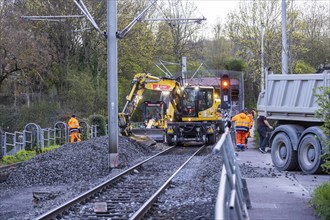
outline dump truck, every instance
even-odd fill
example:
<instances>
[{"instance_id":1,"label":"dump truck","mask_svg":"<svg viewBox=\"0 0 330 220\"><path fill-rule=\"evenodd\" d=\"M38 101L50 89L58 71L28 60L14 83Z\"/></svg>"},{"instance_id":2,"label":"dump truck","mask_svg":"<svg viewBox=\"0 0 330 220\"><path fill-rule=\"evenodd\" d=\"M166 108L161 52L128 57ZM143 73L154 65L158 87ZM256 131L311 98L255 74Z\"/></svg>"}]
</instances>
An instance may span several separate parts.
<instances>
[{"instance_id":1,"label":"dump truck","mask_svg":"<svg viewBox=\"0 0 330 220\"><path fill-rule=\"evenodd\" d=\"M271 150L272 161L276 168L280 170L296 170L300 168L305 174L312 174L321 172L322 159L320 156L325 152L326 148L324 141L327 138L321 128L324 123L321 118L316 116L316 112L319 108L316 95L321 93L320 87L330 87L330 70L325 70L321 73L307 74L267 74L265 81L266 82L265 89L259 95L257 106L258 115L262 115L266 116L268 120L275 122L276 127L270 136L269 143Z\"/></svg>"}]
</instances>

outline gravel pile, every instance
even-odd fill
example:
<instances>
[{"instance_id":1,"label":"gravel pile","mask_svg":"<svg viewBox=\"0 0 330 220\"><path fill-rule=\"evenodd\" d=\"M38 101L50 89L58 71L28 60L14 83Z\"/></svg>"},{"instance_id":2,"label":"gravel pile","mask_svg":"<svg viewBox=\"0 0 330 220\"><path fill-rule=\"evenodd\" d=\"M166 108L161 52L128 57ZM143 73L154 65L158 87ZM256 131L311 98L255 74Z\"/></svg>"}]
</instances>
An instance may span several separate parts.
<instances>
[{"instance_id":1,"label":"gravel pile","mask_svg":"<svg viewBox=\"0 0 330 220\"><path fill-rule=\"evenodd\" d=\"M167 147L166 145L160 143L150 146L155 141L145 141L146 145L126 137L119 137L119 142L118 149L119 155L117 168L109 172L108 159L108 137L100 137L78 143L67 144L47 153L38 155L34 158L22 164L22 166L12 172L6 182L0 183L0 219L9 219L13 220L32 219L61 204L94 187L107 179L111 178L121 172L126 168L139 162Z\"/></svg>"},{"instance_id":2,"label":"gravel pile","mask_svg":"<svg viewBox=\"0 0 330 220\"><path fill-rule=\"evenodd\" d=\"M25 187L38 185L41 186L65 184L70 184L79 181L87 181L105 176L109 174L108 157L108 141L107 137L100 137L88 141L63 145L62 147L46 153L37 155L36 157L27 162L21 167L13 172L4 184L0 186L4 187L25 186ZM147 156L152 154L151 148L141 144L131 139L123 137L120 137L119 142L119 164L118 168L122 168L133 165L137 159L142 159Z\"/></svg>"},{"instance_id":3,"label":"gravel pile","mask_svg":"<svg viewBox=\"0 0 330 220\"><path fill-rule=\"evenodd\" d=\"M242 177L245 178L257 178L262 177L271 178L275 178L279 175L282 175L279 171L274 168L268 168L262 167L264 168L259 167L255 167L251 164L253 163L249 161L245 163L239 165Z\"/></svg>"},{"instance_id":4,"label":"gravel pile","mask_svg":"<svg viewBox=\"0 0 330 220\"><path fill-rule=\"evenodd\" d=\"M0 219L32 219L49 210L65 202L81 193L90 189L103 181L112 177L125 169L166 148L167 145L160 143L150 146L145 145L128 138L120 137L118 149L119 153L119 164L118 169L114 169L109 174L108 161L108 137L101 137L82 142L64 145L60 148L50 152L43 154L37 156L23 165L12 173L6 182L0 184ZM208 146L208 151L204 154L199 156L189 163L179 177L175 178L170 189L168 189L161 199L166 205L161 213L164 219L210 219L214 218L214 206L220 179L222 164L222 159L220 155L211 155L212 146ZM246 177L265 175L271 177L267 170L257 170L256 172L254 167L248 165L241 167L242 175ZM35 198L35 192L47 193L39 198Z\"/></svg>"},{"instance_id":5,"label":"gravel pile","mask_svg":"<svg viewBox=\"0 0 330 220\"><path fill-rule=\"evenodd\" d=\"M193 159L182 172L181 171L177 177L175 177L170 188L163 194L159 200L159 203L156 210L149 215L146 219L214 219L214 208L221 174L222 164L222 158L219 154L215 155L209 154L207 155L198 157ZM207 147L211 149L211 146Z\"/></svg>"},{"instance_id":6,"label":"gravel pile","mask_svg":"<svg viewBox=\"0 0 330 220\"><path fill-rule=\"evenodd\" d=\"M161 197L156 209L144 219L215 219L215 205L218 192L219 184L223 162L220 154L214 155L210 153L210 154L193 159L181 173L173 180L172 185ZM271 168L267 169L258 167L253 167L252 163L248 161L247 163L240 165L241 174L243 178L256 178L260 177L271 178L277 177L278 172ZM208 146L208 152L211 152L212 146Z\"/></svg>"}]
</instances>

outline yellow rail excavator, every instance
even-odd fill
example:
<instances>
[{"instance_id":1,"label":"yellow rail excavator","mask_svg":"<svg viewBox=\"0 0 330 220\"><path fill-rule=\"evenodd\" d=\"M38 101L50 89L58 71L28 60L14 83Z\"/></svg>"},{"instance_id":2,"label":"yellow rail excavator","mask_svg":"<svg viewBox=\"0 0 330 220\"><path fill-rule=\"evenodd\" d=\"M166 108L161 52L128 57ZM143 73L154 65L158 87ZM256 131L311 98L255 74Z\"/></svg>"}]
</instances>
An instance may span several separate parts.
<instances>
[{"instance_id":1,"label":"yellow rail excavator","mask_svg":"<svg viewBox=\"0 0 330 220\"><path fill-rule=\"evenodd\" d=\"M152 138L152 133L157 134L159 140L164 139L170 145L182 145L188 141L200 142L204 144L214 144L216 140L216 133L220 131L222 126L221 114L219 113L220 97L213 87L209 86L184 86L180 78L174 79L163 77L156 77L149 74L141 73L135 75L132 81L130 94L127 97L127 101L121 113L119 113L119 125L121 134L128 137L134 133L132 126L131 118L138 105L144 91L149 90L161 91L167 94L163 101L144 103L145 107L146 129L150 129L148 133ZM161 109L153 116L149 116L150 110L157 109Z\"/></svg>"},{"instance_id":2,"label":"yellow rail excavator","mask_svg":"<svg viewBox=\"0 0 330 220\"><path fill-rule=\"evenodd\" d=\"M182 81L180 78L174 79L163 77L157 77L150 74L142 73L137 73L134 77L131 83L131 89L129 94L126 98L126 103L121 113L119 113L119 126L121 134L125 136L129 136L133 134L133 130L136 133L146 132L155 139L159 140L163 140L164 135L163 134L166 127L166 106L170 105L174 106L174 109L177 110L176 107L181 95ZM170 98L165 98L167 103L163 102L158 102L154 103L150 102L145 103L145 111L144 113L146 122L145 129L140 128L138 129L133 129L131 119L132 116L138 106L139 103L145 90L150 90L162 92L164 94L164 97L172 97Z\"/></svg>"},{"instance_id":3,"label":"yellow rail excavator","mask_svg":"<svg viewBox=\"0 0 330 220\"><path fill-rule=\"evenodd\" d=\"M182 95L178 104L180 107L180 111L176 111L171 104L167 110L168 120L165 135L166 142L170 145L182 145L189 141L197 142L210 145L216 143L216 134L223 130L222 116L220 113L220 103L219 94L215 91L214 87L208 86L186 86L183 90Z\"/></svg>"}]
</instances>

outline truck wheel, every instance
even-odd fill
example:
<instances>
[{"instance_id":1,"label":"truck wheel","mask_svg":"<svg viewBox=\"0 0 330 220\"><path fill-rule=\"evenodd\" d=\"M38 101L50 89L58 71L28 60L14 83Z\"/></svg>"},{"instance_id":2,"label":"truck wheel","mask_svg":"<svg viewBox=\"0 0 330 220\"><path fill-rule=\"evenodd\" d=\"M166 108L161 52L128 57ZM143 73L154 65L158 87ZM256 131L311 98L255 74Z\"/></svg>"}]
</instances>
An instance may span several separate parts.
<instances>
[{"instance_id":1,"label":"truck wheel","mask_svg":"<svg viewBox=\"0 0 330 220\"><path fill-rule=\"evenodd\" d=\"M298 152L298 159L300 167L304 173L308 174L312 174L321 172L323 170L322 169L320 165L322 160L321 161L320 155L321 157L321 146L319 141L311 134L309 134L304 137L303 138L299 145Z\"/></svg>"},{"instance_id":2,"label":"truck wheel","mask_svg":"<svg viewBox=\"0 0 330 220\"><path fill-rule=\"evenodd\" d=\"M178 136L176 135L174 135L172 141L173 139L173 143L175 146L179 146Z\"/></svg>"},{"instance_id":3,"label":"truck wheel","mask_svg":"<svg viewBox=\"0 0 330 220\"><path fill-rule=\"evenodd\" d=\"M212 134L208 135L208 145L212 145L215 144L216 140L216 135L215 134Z\"/></svg>"},{"instance_id":4,"label":"truck wheel","mask_svg":"<svg viewBox=\"0 0 330 220\"><path fill-rule=\"evenodd\" d=\"M297 152L293 150L293 148L291 142L289 138L285 133L281 132L277 134L276 135L272 141L271 150L271 154L273 163L277 169L284 171L285 170L294 170L297 168L298 164L297 156Z\"/></svg>"},{"instance_id":5,"label":"truck wheel","mask_svg":"<svg viewBox=\"0 0 330 220\"><path fill-rule=\"evenodd\" d=\"M166 143L170 146L173 146L174 142L173 141L173 135L169 135L167 134L165 135L166 141L165 139Z\"/></svg>"}]
</instances>

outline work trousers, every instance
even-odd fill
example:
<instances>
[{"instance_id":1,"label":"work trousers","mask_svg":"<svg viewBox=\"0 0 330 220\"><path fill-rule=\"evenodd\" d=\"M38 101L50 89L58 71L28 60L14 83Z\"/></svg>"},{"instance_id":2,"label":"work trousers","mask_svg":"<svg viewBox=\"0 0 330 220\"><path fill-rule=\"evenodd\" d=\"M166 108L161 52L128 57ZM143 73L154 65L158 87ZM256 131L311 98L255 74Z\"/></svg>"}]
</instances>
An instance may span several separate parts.
<instances>
[{"instance_id":1,"label":"work trousers","mask_svg":"<svg viewBox=\"0 0 330 220\"><path fill-rule=\"evenodd\" d=\"M268 140L267 135L267 127L263 126L259 126L261 127L258 127L258 131L260 139L260 145L259 145L262 150L266 150L265 149L267 145Z\"/></svg>"},{"instance_id":2,"label":"work trousers","mask_svg":"<svg viewBox=\"0 0 330 220\"><path fill-rule=\"evenodd\" d=\"M245 131L236 131L236 144L238 148L243 148L245 144L245 141L247 132Z\"/></svg>"},{"instance_id":3,"label":"work trousers","mask_svg":"<svg viewBox=\"0 0 330 220\"><path fill-rule=\"evenodd\" d=\"M72 143L76 141L80 142L81 141L80 137L80 133L78 131L74 131L72 132L71 133L71 138L70 142Z\"/></svg>"}]
</instances>

